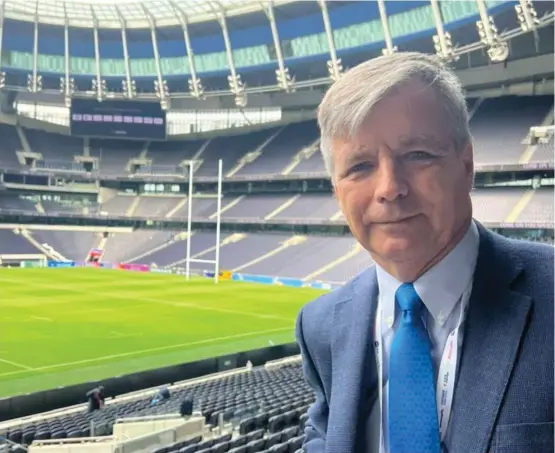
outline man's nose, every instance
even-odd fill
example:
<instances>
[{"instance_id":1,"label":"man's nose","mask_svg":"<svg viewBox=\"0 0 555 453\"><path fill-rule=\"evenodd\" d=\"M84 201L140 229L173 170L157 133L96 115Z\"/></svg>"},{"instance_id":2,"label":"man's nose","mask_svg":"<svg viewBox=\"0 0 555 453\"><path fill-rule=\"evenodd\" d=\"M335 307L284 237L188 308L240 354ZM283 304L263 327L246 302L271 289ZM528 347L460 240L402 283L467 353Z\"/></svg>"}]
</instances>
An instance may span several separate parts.
<instances>
[{"instance_id":1,"label":"man's nose","mask_svg":"<svg viewBox=\"0 0 555 453\"><path fill-rule=\"evenodd\" d=\"M408 192L408 187L403 170L395 160L389 157L385 157L380 160L377 171L377 182L375 194L378 202L382 203L395 201L406 196Z\"/></svg>"}]
</instances>

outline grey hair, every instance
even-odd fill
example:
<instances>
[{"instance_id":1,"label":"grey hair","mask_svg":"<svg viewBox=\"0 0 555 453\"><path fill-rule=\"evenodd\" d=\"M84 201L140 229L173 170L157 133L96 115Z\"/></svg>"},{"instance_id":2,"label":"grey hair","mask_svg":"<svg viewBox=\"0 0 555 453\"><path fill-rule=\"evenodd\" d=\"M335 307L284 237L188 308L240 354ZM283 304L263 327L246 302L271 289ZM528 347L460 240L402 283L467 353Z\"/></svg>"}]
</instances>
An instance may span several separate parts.
<instances>
[{"instance_id":1,"label":"grey hair","mask_svg":"<svg viewBox=\"0 0 555 453\"><path fill-rule=\"evenodd\" d=\"M391 55L379 57L363 63L348 71L328 89L318 109L318 122L321 133L320 146L327 172L333 180L333 168L332 141L338 138L349 139L355 136L364 121L377 103L398 88L414 80L419 80L433 89L441 98L451 120L454 146L456 150L462 149L471 139L468 123L468 112L465 98L460 82L454 73L443 64L440 59L434 56L416 52L399 52Z\"/></svg>"}]
</instances>

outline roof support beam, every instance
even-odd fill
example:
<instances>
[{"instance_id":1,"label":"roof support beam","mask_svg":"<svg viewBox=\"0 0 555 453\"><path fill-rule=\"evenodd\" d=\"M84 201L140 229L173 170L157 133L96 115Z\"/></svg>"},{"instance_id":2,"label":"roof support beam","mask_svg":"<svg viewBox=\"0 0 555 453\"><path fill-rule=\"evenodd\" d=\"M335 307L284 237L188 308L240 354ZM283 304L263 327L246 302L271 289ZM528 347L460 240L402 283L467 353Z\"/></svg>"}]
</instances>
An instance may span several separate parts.
<instances>
[{"instance_id":1,"label":"roof support beam","mask_svg":"<svg viewBox=\"0 0 555 453\"><path fill-rule=\"evenodd\" d=\"M155 83L155 92L160 101L162 108L166 110L169 106L169 99L167 85L163 78L158 46L156 32L156 23L154 18L150 12L147 9L144 4L141 4L143 10L149 22L151 35L151 39L155 61L155 63L157 74L157 80Z\"/></svg>"},{"instance_id":2,"label":"roof support beam","mask_svg":"<svg viewBox=\"0 0 555 453\"><path fill-rule=\"evenodd\" d=\"M284 60L275 17L273 1L271 0L266 3L262 3L262 7L270 23L274 46L278 63L278 68L276 72L277 83L284 91L288 92L292 91L294 83L294 79L291 78L288 68L286 68Z\"/></svg>"},{"instance_id":3,"label":"roof support beam","mask_svg":"<svg viewBox=\"0 0 555 453\"><path fill-rule=\"evenodd\" d=\"M489 16L484 0L476 0L476 2L481 20L477 21L477 28L482 42L487 48L487 52L489 57L492 62L504 62L508 57L509 51L507 43L500 38L492 16Z\"/></svg>"},{"instance_id":4,"label":"roof support beam","mask_svg":"<svg viewBox=\"0 0 555 453\"><path fill-rule=\"evenodd\" d=\"M126 29L126 22L118 7L116 4L115 8L117 12L121 27L121 33L123 49L124 56L125 76L125 83L122 83L122 87L124 96L129 99L133 98L136 93L135 93L133 89L133 85L131 75L131 70L128 49Z\"/></svg>"},{"instance_id":5,"label":"roof support beam","mask_svg":"<svg viewBox=\"0 0 555 453\"><path fill-rule=\"evenodd\" d=\"M178 18L183 31L184 40L185 44L188 62L190 78L188 81L189 90L195 98L200 99L204 97L204 89L201 81L197 74L193 51L189 34L187 16L173 1L169 1L170 5Z\"/></svg>"},{"instance_id":6,"label":"roof support beam","mask_svg":"<svg viewBox=\"0 0 555 453\"><path fill-rule=\"evenodd\" d=\"M70 64L69 41L69 21L65 5L64 3L64 56L65 76L63 80L62 89L66 105L70 107L71 101L71 97L73 93L74 89L74 85L73 81L70 76Z\"/></svg>"},{"instance_id":7,"label":"roof support beam","mask_svg":"<svg viewBox=\"0 0 555 453\"><path fill-rule=\"evenodd\" d=\"M436 28L437 34L433 36L433 39L437 55L444 61L451 61L456 59L453 50L452 42L450 33L444 31L443 24L443 18L440 6L439 0L430 0L430 3Z\"/></svg>"},{"instance_id":8,"label":"roof support beam","mask_svg":"<svg viewBox=\"0 0 555 453\"><path fill-rule=\"evenodd\" d=\"M239 107L245 107L247 104L247 100L244 85L239 74L237 73L234 60L232 47L230 42L229 33L227 25L227 21L223 7L218 2L218 9L211 5L219 22L222 30L226 52L227 59L230 72L228 76L228 80L231 93L235 95L235 104Z\"/></svg>"},{"instance_id":9,"label":"roof support beam","mask_svg":"<svg viewBox=\"0 0 555 453\"><path fill-rule=\"evenodd\" d=\"M33 44L33 61L32 74L30 78L28 78L28 89L34 93L40 91L38 76L38 43L39 29L38 4L38 0L36 0L36 6L34 18Z\"/></svg>"},{"instance_id":10,"label":"roof support beam","mask_svg":"<svg viewBox=\"0 0 555 453\"><path fill-rule=\"evenodd\" d=\"M397 47L393 46L391 33L390 32L387 13L385 4L385 0L378 0L378 5L380 16L380 18L384 34L384 38L386 46L382 51L382 55L390 55L397 51Z\"/></svg>"},{"instance_id":11,"label":"roof support beam","mask_svg":"<svg viewBox=\"0 0 555 453\"><path fill-rule=\"evenodd\" d=\"M3 49L3 42L4 34L3 30L4 26L5 4L5 0L1 0L0 3L0 60L1 62L1 58Z\"/></svg>"},{"instance_id":12,"label":"roof support beam","mask_svg":"<svg viewBox=\"0 0 555 453\"><path fill-rule=\"evenodd\" d=\"M93 81L93 90L95 90L97 99L100 103L104 99L105 93L105 85L101 77L100 53L99 50L99 32L98 21L96 16L92 5L90 5L91 12L93 20L93 33L94 47L95 57L96 71L95 78Z\"/></svg>"},{"instance_id":13,"label":"roof support beam","mask_svg":"<svg viewBox=\"0 0 555 453\"><path fill-rule=\"evenodd\" d=\"M330 21L329 16L327 5L325 0L318 0L319 5L321 10L324 24L325 32L328 44L330 59L327 63L328 68L328 72L332 80L335 81L339 79L343 70L341 59L337 58L336 50L333 36L333 32Z\"/></svg>"}]
</instances>

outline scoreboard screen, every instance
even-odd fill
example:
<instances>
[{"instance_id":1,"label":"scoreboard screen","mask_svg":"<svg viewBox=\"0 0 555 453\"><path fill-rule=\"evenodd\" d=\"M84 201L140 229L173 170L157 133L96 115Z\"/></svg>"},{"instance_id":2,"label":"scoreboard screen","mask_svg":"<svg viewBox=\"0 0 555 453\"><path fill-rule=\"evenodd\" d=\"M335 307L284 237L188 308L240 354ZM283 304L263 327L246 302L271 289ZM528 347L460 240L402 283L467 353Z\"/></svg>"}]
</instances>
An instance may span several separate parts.
<instances>
[{"instance_id":1,"label":"scoreboard screen","mask_svg":"<svg viewBox=\"0 0 555 453\"><path fill-rule=\"evenodd\" d=\"M166 113L157 102L125 101L106 100L101 102L90 99L73 99L71 104L70 121L71 135L80 136L123 137L128 138L161 140L166 139Z\"/></svg>"}]
</instances>

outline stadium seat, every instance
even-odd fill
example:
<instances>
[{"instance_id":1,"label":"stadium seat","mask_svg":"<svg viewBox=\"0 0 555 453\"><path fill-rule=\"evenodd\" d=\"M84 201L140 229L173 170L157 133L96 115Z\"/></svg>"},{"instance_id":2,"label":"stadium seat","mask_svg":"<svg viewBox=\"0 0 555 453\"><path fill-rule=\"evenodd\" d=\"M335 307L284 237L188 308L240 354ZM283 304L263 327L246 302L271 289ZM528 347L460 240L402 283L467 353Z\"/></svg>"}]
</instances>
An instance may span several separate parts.
<instances>
[{"instance_id":1,"label":"stadium seat","mask_svg":"<svg viewBox=\"0 0 555 453\"><path fill-rule=\"evenodd\" d=\"M31 429L24 431L22 435L22 443L25 445L30 445L33 441L35 438L35 431L34 429Z\"/></svg>"},{"instance_id":2,"label":"stadium seat","mask_svg":"<svg viewBox=\"0 0 555 453\"><path fill-rule=\"evenodd\" d=\"M229 441L226 441L218 443L211 448L210 452L213 453L224 453L228 451L229 449L230 442Z\"/></svg>"},{"instance_id":3,"label":"stadium seat","mask_svg":"<svg viewBox=\"0 0 555 453\"><path fill-rule=\"evenodd\" d=\"M271 447L269 451L272 453L288 453L288 445L284 443L277 445Z\"/></svg>"},{"instance_id":4,"label":"stadium seat","mask_svg":"<svg viewBox=\"0 0 555 453\"><path fill-rule=\"evenodd\" d=\"M283 415L279 415L270 418L269 421L268 425L268 429L270 433L274 433L282 431L286 426L286 419Z\"/></svg>"},{"instance_id":5,"label":"stadium seat","mask_svg":"<svg viewBox=\"0 0 555 453\"><path fill-rule=\"evenodd\" d=\"M247 450L246 446L242 445L244 446L237 447L230 450L229 451L228 453L246 453Z\"/></svg>"},{"instance_id":6,"label":"stadium seat","mask_svg":"<svg viewBox=\"0 0 555 453\"><path fill-rule=\"evenodd\" d=\"M198 446L194 444L182 448L177 452L182 453L193 453L197 452L198 447L196 447Z\"/></svg>"},{"instance_id":7,"label":"stadium seat","mask_svg":"<svg viewBox=\"0 0 555 453\"><path fill-rule=\"evenodd\" d=\"M18 444L21 443L23 434L24 433L20 430L16 429L16 430L10 432L8 436L8 438L11 442L18 443Z\"/></svg>"},{"instance_id":8,"label":"stadium seat","mask_svg":"<svg viewBox=\"0 0 555 453\"><path fill-rule=\"evenodd\" d=\"M256 453L261 452L264 448L265 444L265 440L263 439L257 439L259 440L254 440L250 442L246 445L247 449L246 453Z\"/></svg>"},{"instance_id":9,"label":"stadium seat","mask_svg":"<svg viewBox=\"0 0 555 453\"><path fill-rule=\"evenodd\" d=\"M230 450L244 445L247 443L247 437L248 436L244 435L242 436L241 436L231 440L230 443Z\"/></svg>"},{"instance_id":10,"label":"stadium seat","mask_svg":"<svg viewBox=\"0 0 555 453\"><path fill-rule=\"evenodd\" d=\"M259 429L248 434L247 437L247 443L251 441L256 440L263 438L264 434L264 429Z\"/></svg>"},{"instance_id":11,"label":"stadium seat","mask_svg":"<svg viewBox=\"0 0 555 453\"><path fill-rule=\"evenodd\" d=\"M294 427L288 428L282 431L282 442L284 442L293 438L298 435L298 427L296 426Z\"/></svg>"},{"instance_id":12,"label":"stadium seat","mask_svg":"<svg viewBox=\"0 0 555 453\"><path fill-rule=\"evenodd\" d=\"M289 449L288 453L296 453L302 446L305 438L304 434L303 436L298 436L293 438L288 441L288 445Z\"/></svg>"},{"instance_id":13,"label":"stadium seat","mask_svg":"<svg viewBox=\"0 0 555 453\"><path fill-rule=\"evenodd\" d=\"M273 446L278 444L281 443L282 435L281 431L280 433L271 434L270 435L266 437L266 449L268 449Z\"/></svg>"},{"instance_id":14,"label":"stadium seat","mask_svg":"<svg viewBox=\"0 0 555 453\"><path fill-rule=\"evenodd\" d=\"M213 439L209 439L201 442L197 444L198 450L208 449L214 445L215 440Z\"/></svg>"},{"instance_id":15,"label":"stadium seat","mask_svg":"<svg viewBox=\"0 0 555 453\"><path fill-rule=\"evenodd\" d=\"M245 434L249 433L257 428L256 423L256 418L254 417L250 417L242 421L239 427L239 433L244 435Z\"/></svg>"}]
</instances>

